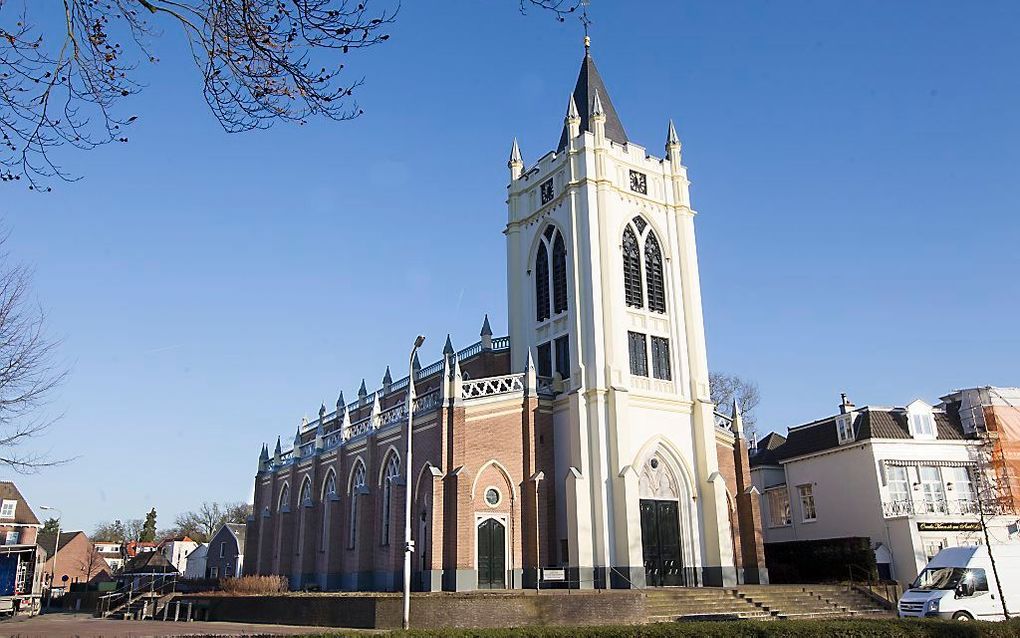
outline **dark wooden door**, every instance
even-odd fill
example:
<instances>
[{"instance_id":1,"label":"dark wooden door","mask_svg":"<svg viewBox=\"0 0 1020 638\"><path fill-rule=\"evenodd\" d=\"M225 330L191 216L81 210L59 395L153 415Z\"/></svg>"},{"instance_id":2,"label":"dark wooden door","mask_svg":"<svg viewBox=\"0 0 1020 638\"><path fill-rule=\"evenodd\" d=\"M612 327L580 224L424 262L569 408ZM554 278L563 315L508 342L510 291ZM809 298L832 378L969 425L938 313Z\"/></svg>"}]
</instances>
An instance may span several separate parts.
<instances>
[{"instance_id":1,"label":"dark wooden door","mask_svg":"<svg viewBox=\"0 0 1020 638\"><path fill-rule=\"evenodd\" d=\"M503 524L495 519L489 518L478 525L477 534L478 568L478 589L505 589L506 575L506 565L505 528Z\"/></svg>"},{"instance_id":2,"label":"dark wooden door","mask_svg":"<svg viewBox=\"0 0 1020 638\"><path fill-rule=\"evenodd\" d=\"M677 502L643 499L640 504L643 556L647 586L677 586L686 584L682 555Z\"/></svg>"}]
</instances>

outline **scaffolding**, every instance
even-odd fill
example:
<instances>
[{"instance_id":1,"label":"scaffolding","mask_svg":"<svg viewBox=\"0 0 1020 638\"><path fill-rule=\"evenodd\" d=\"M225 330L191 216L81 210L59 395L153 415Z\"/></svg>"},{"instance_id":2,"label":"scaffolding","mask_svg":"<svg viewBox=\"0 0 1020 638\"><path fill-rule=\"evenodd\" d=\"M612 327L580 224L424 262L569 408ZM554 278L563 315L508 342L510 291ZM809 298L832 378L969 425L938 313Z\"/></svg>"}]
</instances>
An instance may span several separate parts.
<instances>
[{"instance_id":1,"label":"scaffolding","mask_svg":"<svg viewBox=\"0 0 1020 638\"><path fill-rule=\"evenodd\" d=\"M1000 388L988 386L955 392L942 398L946 405L958 409L961 422L965 431L979 437L982 442L982 464L991 476L992 482L986 503L993 514L1020 515L1020 388Z\"/></svg>"}]
</instances>

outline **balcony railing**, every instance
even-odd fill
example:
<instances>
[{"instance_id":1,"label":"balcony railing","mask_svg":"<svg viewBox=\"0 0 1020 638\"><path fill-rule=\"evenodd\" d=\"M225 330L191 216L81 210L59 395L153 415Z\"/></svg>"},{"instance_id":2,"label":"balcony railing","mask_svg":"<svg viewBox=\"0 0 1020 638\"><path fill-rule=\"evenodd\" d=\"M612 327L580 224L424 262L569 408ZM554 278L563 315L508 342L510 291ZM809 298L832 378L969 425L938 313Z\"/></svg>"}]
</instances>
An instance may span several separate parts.
<instances>
[{"instance_id":1,"label":"balcony railing","mask_svg":"<svg viewBox=\"0 0 1020 638\"><path fill-rule=\"evenodd\" d=\"M970 497L965 499L939 499L935 500L927 499L900 499L883 501L883 512L885 517L892 517L914 515L961 515L978 514L978 502Z\"/></svg>"}]
</instances>

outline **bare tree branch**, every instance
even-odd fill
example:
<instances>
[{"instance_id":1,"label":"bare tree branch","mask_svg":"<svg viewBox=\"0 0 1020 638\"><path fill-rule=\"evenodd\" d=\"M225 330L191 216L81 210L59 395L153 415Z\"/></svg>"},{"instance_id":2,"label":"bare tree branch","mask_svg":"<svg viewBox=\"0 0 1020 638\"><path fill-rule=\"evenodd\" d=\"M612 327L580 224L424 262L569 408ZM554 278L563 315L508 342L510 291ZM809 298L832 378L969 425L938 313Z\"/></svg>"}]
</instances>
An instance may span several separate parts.
<instances>
[{"instance_id":1,"label":"bare tree branch","mask_svg":"<svg viewBox=\"0 0 1020 638\"><path fill-rule=\"evenodd\" d=\"M730 415L732 408L732 402L735 397L741 409L742 422L746 433L749 437L757 432L757 427L755 410L760 402L760 394L756 383L737 376L712 371L709 376L711 398L720 413Z\"/></svg>"},{"instance_id":2,"label":"bare tree branch","mask_svg":"<svg viewBox=\"0 0 1020 638\"><path fill-rule=\"evenodd\" d=\"M46 189L47 178L76 179L56 162L51 152L64 145L87 151L111 142L127 142L125 128L137 118L114 114L119 102L142 88L134 78L138 59L156 62L148 43L161 33L156 26L168 25L179 28L188 39L195 64L203 75L205 101L227 132L266 128L279 120L303 123L315 115L338 121L353 119L362 112L352 96L364 78L343 76L342 56L386 41L390 36L382 31L393 22L398 6L369 9L369 0L85 0L0 0L0 181L27 181L30 189ZM36 27L28 8L41 15L49 30ZM60 16L45 14L60 6Z\"/></svg>"}]
</instances>

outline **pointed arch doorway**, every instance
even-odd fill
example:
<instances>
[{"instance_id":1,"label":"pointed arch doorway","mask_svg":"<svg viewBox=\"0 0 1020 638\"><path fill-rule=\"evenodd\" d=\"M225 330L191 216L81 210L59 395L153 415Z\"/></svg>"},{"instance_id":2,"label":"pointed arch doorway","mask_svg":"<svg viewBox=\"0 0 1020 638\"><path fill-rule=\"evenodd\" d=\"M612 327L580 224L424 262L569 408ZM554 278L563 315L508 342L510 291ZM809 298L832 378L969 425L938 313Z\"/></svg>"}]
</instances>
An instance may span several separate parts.
<instances>
[{"instance_id":1,"label":"pointed arch doorway","mask_svg":"<svg viewBox=\"0 0 1020 638\"><path fill-rule=\"evenodd\" d=\"M680 519L680 492L676 477L670 470L661 454L656 452L644 462L639 484L642 549L646 586L660 587L665 586L685 586L689 584L686 575L683 546L684 542Z\"/></svg>"},{"instance_id":2,"label":"pointed arch doorway","mask_svg":"<svg viewBox=\"0 0 1020 638\"><path fill-rule=\"evenodd\" d=\"M476 533L477 568L479 589L506 589L506 566L507 544L506 523L494 517L485 517L477 522Z\"/></svg>"}]
</instances>

